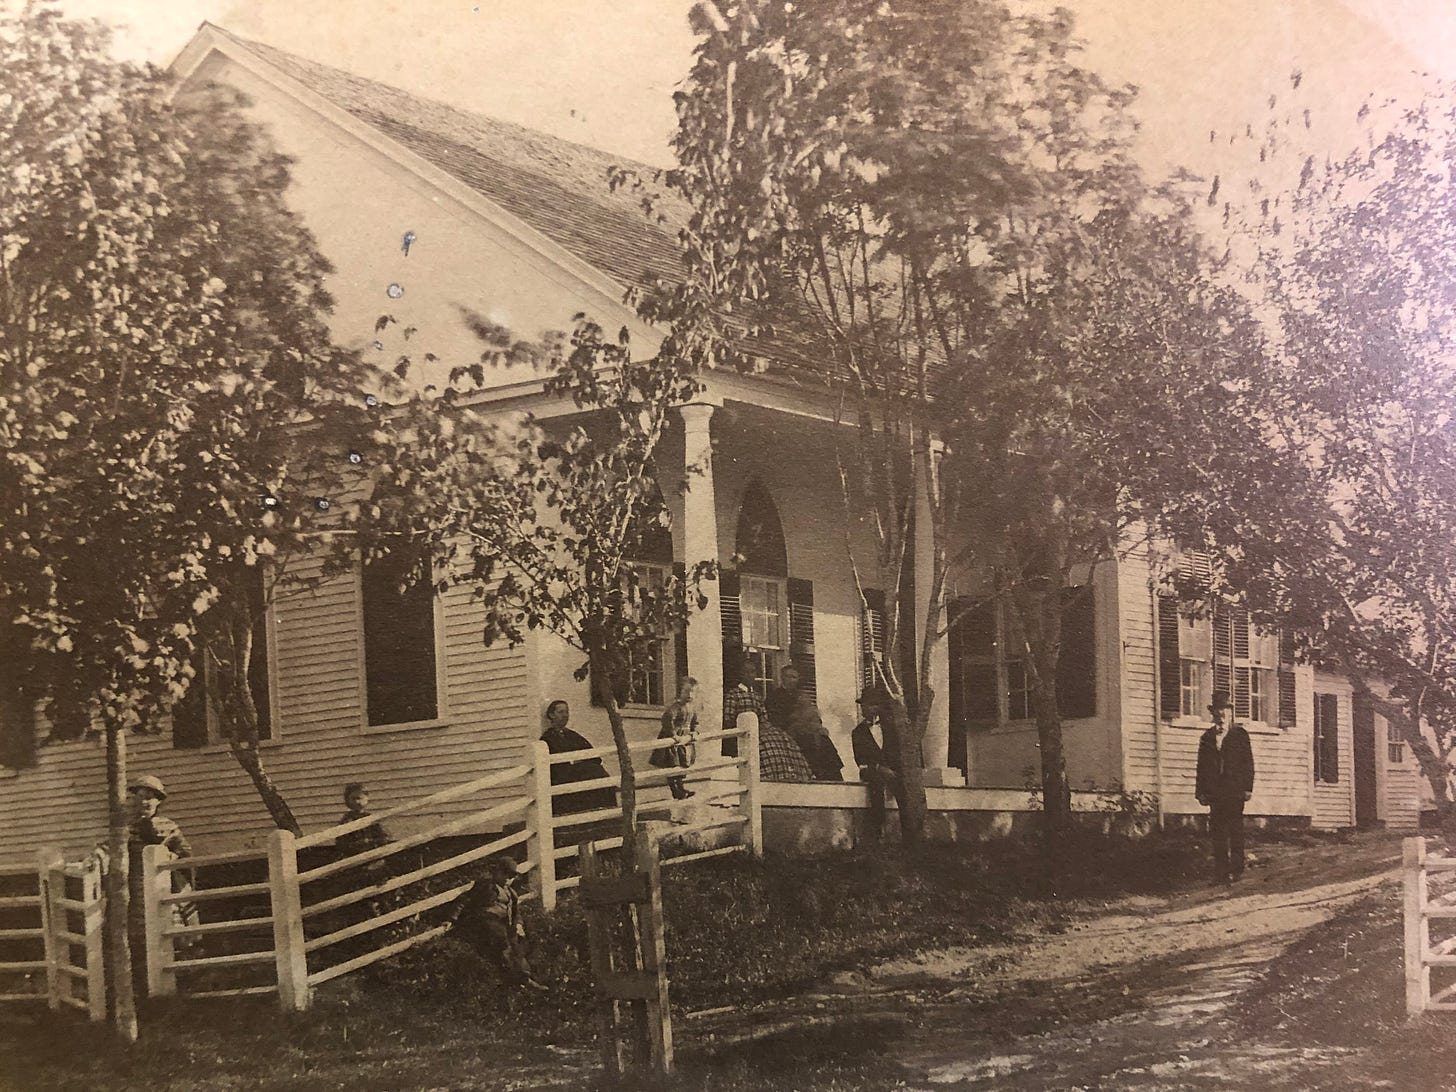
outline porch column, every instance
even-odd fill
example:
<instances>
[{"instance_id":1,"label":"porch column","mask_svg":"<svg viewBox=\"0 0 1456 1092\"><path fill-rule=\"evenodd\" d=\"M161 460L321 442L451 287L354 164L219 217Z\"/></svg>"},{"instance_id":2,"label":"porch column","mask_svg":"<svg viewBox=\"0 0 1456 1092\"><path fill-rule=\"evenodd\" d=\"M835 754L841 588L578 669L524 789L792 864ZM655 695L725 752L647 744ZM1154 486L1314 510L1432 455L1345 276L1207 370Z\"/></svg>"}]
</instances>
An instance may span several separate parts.
<instances>
[{"instance_id":1,"label":"porch column","mask_svg":"<svg viewBox=\"0 0 1456 1092\"><path fill-rule=\"evenodd\" d=\"M703 400L678 407L684 423L683 560L688 570L701 561L718 561L718 539L710 424L716 405L711 401ZM723 678L722 665L722 629L718 583L714 580L699 585L706 604L701 610L691 609L686 634L688 671L698 682L706 731L718 731L721 727Z\"/></svg>"},{"instance_id":2,"label":"porch column","mask_svg":"<svg viewBox=\"0 0 1456 1092\"><path fill-rule=\"evenodd\" d=\"M933 701L922 746L926 787L965 784L964 775L949 763L949 673L948 640L940 639L932 652L929 675ZM914 556L916 603L915 615L916 659L918 663L924 640L927 612L929 606L934 555L933 521L930 500L926 485L917 471L915 478ZM933 440L932 459L940 459L939 444Z\"/></svg>"}]
</instances>

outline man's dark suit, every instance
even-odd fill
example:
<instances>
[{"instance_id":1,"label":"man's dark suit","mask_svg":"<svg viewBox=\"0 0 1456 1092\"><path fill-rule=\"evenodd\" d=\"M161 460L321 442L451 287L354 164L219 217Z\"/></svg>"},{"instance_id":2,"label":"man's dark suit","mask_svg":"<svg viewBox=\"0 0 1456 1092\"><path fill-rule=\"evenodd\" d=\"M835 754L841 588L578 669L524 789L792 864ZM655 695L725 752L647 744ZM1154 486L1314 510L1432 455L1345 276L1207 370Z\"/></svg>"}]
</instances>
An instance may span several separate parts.
<instances>
[{"instance_id":1,"label":"man's dark suit","mask_svg":"<svg viewBox=\"0 0 1456 1092\"><path fill-rule=\"evenodd\" d=\"M1216 727L1205 731L1200 739L1196 775L1196 794L1199 802L1210 808L1209 823L1212 838L1216 880L1238 879L1244 869L1243 815L1246 798L1253 790L1255 771L1249 735L1241 725L1233 724L1227 730L1221 747Z\"/></svg>"}]
</instances>

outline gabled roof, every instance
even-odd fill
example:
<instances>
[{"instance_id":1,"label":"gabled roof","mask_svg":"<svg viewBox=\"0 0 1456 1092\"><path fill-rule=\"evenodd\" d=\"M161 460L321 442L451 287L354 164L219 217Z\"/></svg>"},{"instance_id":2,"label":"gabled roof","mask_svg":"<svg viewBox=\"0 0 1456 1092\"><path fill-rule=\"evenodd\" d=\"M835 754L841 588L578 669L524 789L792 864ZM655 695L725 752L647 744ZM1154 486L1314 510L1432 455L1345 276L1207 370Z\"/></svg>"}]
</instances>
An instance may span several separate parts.
<instances>
[{"instance_id":1,"label":"gabled roof","mask_svg":"<svg viewBox=\"0 0 1456 1092\"><path fill-rule=\"evenodd\" d=\"M613 166L637 168L646 178L653 168L542 133L466 111L290 54L277 48L218 31L324 99L372 127L502 207L576 257L630 288L651 277L674 278L681 269L674 226L649 222L638 199L625 192L612 193L608 184L608 169ZM669 209L680 219L686 221L686 210Z\"/></svg>"},{"instance_id":2,"label":"gabled roof","mask_svg":"<svg viewBox=\"0 0 1456 1092\"><path fill-rule=\"evenodd\" d=\"M639 197L626 190L611 191L607 172L613 167L634 168L649 181L654 168L520 126L479 115L239 37L211 24L203 25L333 106L372 128L509 213L570 255L629 289L658 278L670 282L682 276L677 230L690 216L686 202L663 191L659 221L649 220ZM771 337L746 339L743 347L773 365L776 372L821 371L812 326L781 300L776 308L775 331Z\"/></svg>"}]
</instances>

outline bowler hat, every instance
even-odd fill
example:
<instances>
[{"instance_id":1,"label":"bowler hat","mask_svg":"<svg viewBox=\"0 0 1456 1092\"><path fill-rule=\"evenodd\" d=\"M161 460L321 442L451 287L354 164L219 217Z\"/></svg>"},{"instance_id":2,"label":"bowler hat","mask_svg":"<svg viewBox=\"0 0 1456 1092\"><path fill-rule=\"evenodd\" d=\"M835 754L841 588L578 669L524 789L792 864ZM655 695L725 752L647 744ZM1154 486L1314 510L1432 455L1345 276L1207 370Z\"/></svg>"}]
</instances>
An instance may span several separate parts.
<instances>
[{"instance_id":1,"label":"bowler hat","mask_svg":"<svg viewBox=\"0 0 1456 1092\"><path fill-rule=\"evenodd\" d=\"M1228 690L1220 690L1213 691L1211 703L1208 708L1211 713L1217 714L1220 710L1233 707Z\"/></svg>"},{"instance_id":2,"label":"bowler hat","mask_svg":"<svg viewBox=\"0 0 1456 1092\"><path fill-rule=\"evenodd\" d=\"M879 705L889 699L888 691L881 685L877 683L866 688L856 699L856 703L862 705Z\"/></svg>"},{"instance_id":3,"label":"bowler hat","mask_svg":"<svg viewBox=\"0 0 1456 1092\"><path fill-rule=\"evenodd\" d=\"M150 775L143 775L132 779L128 787L129 791L147 790L154 794L160 799L164 799L168 796L163 783L158 777Z\"/></svg>"}]
</instances>

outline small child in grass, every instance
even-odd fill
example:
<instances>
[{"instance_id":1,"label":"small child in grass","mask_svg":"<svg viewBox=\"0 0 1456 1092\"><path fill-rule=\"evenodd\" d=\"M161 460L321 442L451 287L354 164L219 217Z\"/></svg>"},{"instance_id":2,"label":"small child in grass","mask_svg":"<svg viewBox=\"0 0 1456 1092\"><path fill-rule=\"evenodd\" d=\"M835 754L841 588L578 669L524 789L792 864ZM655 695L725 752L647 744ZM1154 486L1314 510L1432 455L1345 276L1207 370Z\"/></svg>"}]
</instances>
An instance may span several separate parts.
<instances>
[{"instance_id":1,"label":"small child in grass","mask_svg":"<svg viewBox=\"0 0 1456 1092\"><path fill-rule=\"evenodd\" d=\"M518 897L513 886L517 875L516 864L509 856L498 854L486 860L471 889L462 896L453 931L484 958L496 963L502 970L507 982L535 991L545 991L547 987L535 979L525 955L526 934L519 913Z\"/></svg>"}]
</instances>

